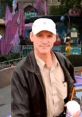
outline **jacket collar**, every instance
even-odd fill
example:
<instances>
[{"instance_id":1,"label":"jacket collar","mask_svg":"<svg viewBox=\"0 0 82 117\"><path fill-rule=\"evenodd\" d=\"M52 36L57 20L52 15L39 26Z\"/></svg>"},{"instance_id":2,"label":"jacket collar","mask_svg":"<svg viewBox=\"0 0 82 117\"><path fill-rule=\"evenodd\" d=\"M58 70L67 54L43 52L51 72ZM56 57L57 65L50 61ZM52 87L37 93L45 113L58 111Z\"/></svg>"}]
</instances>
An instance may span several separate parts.
<instances>
[{"instance_id":1,"label":"jacket collar","mask_svg":"<svg viewBox=\"0 0 82 117\"><path fill-rule=\"evenodd\" d=\"M46 96L45 93L46 95L44 85L41 74L39 67L37 64L34 53L34 51L31 51L29 55L27 56L26 60L26 64L25 65L27 68L26 69L31 72L35 74L37 77L39 81L43 91L44 96ZM28 66L29 66L29 67L28 68ZM46 98L45 97L45 99L46 99Z\"/></svg>"},{"instance_id":2,"label":"jacket collar","mask_svg":"<svg viewBox=\"0 0 82 117\"><path fill-rule=\"evenodd\" d=\"M73 87L74 82L72 77L69 72L69 71L66 66L68 66L66 65L70 63L66 62L65 58L63 58L65 57L61 55L60 57L60 54L56 53L55 54L62 68L65 78L65 82L69 83L68 84L68 99L72 98L71 97L71 93L74 86Z\"/></svg>"},{"instance_id":3,"label":"jacket collar","mask_svg":"<svg viewBox=\"0 0 82 117\"><path fill-rule=\"evenodd\" d=\"M34 51L31 51L27 57L26 58L26 65L25 66L27 67L28 71L32 72L36 74L38 74L39 68L36 61L34 53ZM28 66L29 66L29 67L28 68Z\"/></svg>"},{"instance_id":4,"label":"jacket collar","mask_svg":"<svg viewBox=\"0 0 82 117\"><path fill-rule=\"evenodd\" d=\"M72 83L74 82L66 66L68 66L66 65L70 63L66 62L66 61L63 55L61 55L57 53L55 53L56 56L63 70L65 78L67 78L64 80Z\"/></svg>"}]
</instances>

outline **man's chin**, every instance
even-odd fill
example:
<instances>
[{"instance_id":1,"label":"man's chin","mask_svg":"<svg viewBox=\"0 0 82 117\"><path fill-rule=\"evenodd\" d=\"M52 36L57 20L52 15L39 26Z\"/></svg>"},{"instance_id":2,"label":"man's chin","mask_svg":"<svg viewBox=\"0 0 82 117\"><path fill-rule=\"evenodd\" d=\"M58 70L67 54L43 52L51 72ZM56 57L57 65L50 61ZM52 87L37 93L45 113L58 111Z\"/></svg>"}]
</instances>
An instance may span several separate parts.
<instances>
[{"instance_id":1,"label":"man's chin","mask_svg":"<svg viewBox=\"0 0 82 117\"><path fill-rule=\"evenodd\" d=\"M41 54L45 54L49 53L49 51L44 49L45 50L39 51Z\"/></svg>"}]
</instances>

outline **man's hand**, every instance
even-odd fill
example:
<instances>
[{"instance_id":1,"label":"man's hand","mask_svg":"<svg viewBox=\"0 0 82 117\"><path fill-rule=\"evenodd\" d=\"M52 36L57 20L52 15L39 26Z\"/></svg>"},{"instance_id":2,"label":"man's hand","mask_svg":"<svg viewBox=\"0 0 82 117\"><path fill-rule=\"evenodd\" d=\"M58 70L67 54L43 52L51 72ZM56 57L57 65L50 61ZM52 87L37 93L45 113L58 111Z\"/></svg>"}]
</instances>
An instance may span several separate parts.
<instances>
[{"instance_id":1,"label":"man's hand","mask_svg":"<svg viewBox=\"0 0 82 117\"><path fill-rule=\"evenodd\" d=\"M68 104L64 105L67 107L67 113L69 114L73 116L71 117L80 117L81 113L80 104L73 100L70 101L66 103Z\"/></svg>"}]
</instances>

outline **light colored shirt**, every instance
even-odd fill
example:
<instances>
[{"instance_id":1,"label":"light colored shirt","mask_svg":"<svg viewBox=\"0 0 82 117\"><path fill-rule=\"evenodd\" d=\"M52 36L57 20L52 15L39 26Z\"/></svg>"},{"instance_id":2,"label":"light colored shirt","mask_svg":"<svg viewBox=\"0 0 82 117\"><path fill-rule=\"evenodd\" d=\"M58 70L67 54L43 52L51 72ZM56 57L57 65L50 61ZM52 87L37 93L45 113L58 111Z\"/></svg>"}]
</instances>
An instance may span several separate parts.
<instances>
[{"instance_id":1,"label":"light colored shirt","mask_svg":"<svg viewBox=\"0 0 82 117\"><path fill-rule=\"evenodd\" d=\"M46 96L47 112L47 117L55 117L62 113L64 109L64 100L67 96L67 89L66 82L64 82L64 75L61 67L55 55L53 53L53 64L51 68L52 69L48 69L46 66L45 62L42 60L35 54L35 57L38 65L40 69L43 81L46 91Z\"/></svg>"}]
</instances>

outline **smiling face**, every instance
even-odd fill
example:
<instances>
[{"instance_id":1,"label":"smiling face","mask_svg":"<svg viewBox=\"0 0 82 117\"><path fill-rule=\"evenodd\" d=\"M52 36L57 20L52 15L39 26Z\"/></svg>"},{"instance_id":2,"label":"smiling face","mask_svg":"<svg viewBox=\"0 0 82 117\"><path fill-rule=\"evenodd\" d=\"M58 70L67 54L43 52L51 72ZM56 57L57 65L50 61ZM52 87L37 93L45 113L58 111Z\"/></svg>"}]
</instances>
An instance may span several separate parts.
<instances>
[{"instance_id":1,"label":"smiling face","mask_svg":"<svg viewBox=\"0 0 82 117\"><path fill-rule=\"evenodd\" d=\"M56 35L52 34L51 32L45 31L41 31L41 32L35 35L31 32L30 34L30 38L33 43L34 47L35 50L37 54L46 54L50 53L51 50L55 41L56 41Z\"/></svg>"}]
</instances>

